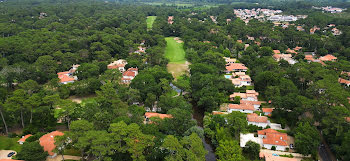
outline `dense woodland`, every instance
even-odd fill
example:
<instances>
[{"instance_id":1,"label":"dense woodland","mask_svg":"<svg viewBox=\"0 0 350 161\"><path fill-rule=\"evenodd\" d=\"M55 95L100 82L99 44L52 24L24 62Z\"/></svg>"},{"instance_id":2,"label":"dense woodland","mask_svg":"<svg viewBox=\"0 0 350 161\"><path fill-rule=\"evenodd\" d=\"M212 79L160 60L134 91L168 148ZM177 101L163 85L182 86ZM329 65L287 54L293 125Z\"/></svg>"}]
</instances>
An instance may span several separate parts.
<instances>
[{"instance_id":1,"label":"dense woodland","mask_svg":"<svg viewBox=\"0 0 350 161\"><path fill-rule=\"evenodd\" d=\"M248 126L244 114L232 113L226 116L206 115L203 122L204 131L192 117L194 107L209 113L228 101L228 96L234 92L246 90L243 88L235 88L230 81L224 78L222 72L225 68L224 56L236 58L247 66L255 88L261 95L260 99L267 101L271 100L271 105L277 109L273 112L272 119L291 128L288 134L296 138L296 150L303 155L311 154L315 160L322 135L338 159L343 160L350 160L350 124L343 118L350 117L349 89L337 83L342 71L350 71L350 20L307 8L300 8L296 5L276 6L276 9L283 9L286 13L307 14L308 18L295 22L304 25L305 31L301 32L292 27L285 29L273 26L271 22L250 21L247 25L233 15L233 8L248 8L257 6L247 4L229 5L204 9L185 8L181 9L174 7L110 3L95 1L51 2L28 1L24 3L8 2L0 4L0 85L0 131L5 135L14 136L13 130L21 129L23 134L34 134L16 158L31 161L37 161L47 156L32 155L42 151L37 142L39 137L62 126L66 129L65 136L57 139L56 146L80 150L82 157L91 159L104 160L205 160L206 151L201 143L204 137L209 138L219 160L254 160L258 158L259 148L253 143L247 148L241 149L238 144L240 132L256 131L256 127ZM170 36L178 36L185 42L186 58L190 63L190 75L183 75L175 81L166 68L168 61L164 56L166 44L164 38ZM319 57L330 53L338 57L338 62L327 62L326 67L318 63L306 63L303 53L297 54L298 63L291 66L285 61L276 62L272 57L272 50L284 51L295 46L302 46L302 52L315 52ZM128 60L127 68L138 67L139 73L129 86L119 84L122 74L117 70L107 70L107 64L118 59ZM161 113L171 114L174 118L154 119L152 124L143 124L145 107L151 107L155 104L161 108ZM57 72L69 70L72 64L80 64L77 74L79 81L64 85L58 83ZM315 25L322 28L331 23L336 24L343 34L335 36L328 32L317 31L313 36L307 31ZM67 99L71 96L92 96L88 101L79 104ZM146 16L157 16L152 30L146 31ZM133 53L144 39L147 48L145 56ZM170 83L174 84L186 94L175 97ZM261 47L247 39L247 35L255 37ZM174 24L168 25L167 20L168 16L174 16ZM246 50L237 40L251 44ZM217 25L209 19L212 15L217 16ZM67 146L65 141L68 137L72 140ZM143 106L133 105L139 101ZM41 13L46 13L45 17L39 17ZM233 19L227 25L226 19ZM62 122L56 123L59 118Z\"/></svg>"}]
</instances>

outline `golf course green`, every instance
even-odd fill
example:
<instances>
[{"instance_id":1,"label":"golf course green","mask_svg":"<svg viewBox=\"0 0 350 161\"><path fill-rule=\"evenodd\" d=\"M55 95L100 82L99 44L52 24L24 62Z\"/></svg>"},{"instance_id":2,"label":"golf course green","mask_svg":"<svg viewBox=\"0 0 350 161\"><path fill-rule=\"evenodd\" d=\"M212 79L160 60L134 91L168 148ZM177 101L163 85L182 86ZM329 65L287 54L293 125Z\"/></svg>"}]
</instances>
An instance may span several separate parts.
<instances>
[{"instance_id":1,"label":"golf course green","mask_svg":"<svg viewBox=\"0 0 350 161\"><path fill-rule=\"evenodd\" d=\"M188 74L188 70L189 62L186 61L185 56L185 52L183 46L183 41L179 39L181 38L175 37L169 37L165 38L167 45L165 52L165 57L169 59L169 64L168 62L167 68L168 72L172 74L175 79L180 76L184 74Z\"/></svg>"},{"instance_id":2,"label":"golf course green","mask_svg":"<svg viewBox=\"0 0 350 161\"><path fill-rule=\"evenodd\" d=\"M147 30L151 30L154 22L157 17L158 16L148 16L146 20L147 24Z\"/></svg>"},{"instance_id":3,"label":"golf course green","mask_svg":"<svg viewBox=\"0 0 350 161\"><path fill-rule=\"evenodd\" d=\"M166 38L165 38L167 45L165 53L165 57L169 59L170 61L170 63L175 63L182 64L186 62L185 56L185 52L183 46L183 42L178 38L172 37L168 37Z\"/></svg>"}]
</instances>

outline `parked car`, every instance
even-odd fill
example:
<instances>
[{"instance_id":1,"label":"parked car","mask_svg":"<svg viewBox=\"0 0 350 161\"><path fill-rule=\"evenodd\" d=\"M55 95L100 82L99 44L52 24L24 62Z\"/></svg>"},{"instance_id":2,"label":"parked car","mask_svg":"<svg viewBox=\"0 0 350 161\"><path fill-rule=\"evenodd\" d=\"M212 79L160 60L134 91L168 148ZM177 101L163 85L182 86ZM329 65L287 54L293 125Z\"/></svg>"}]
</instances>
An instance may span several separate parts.
<instances>
[{"instance_id":1,"label":"parked car","mask_svg":"<svg viewBox=\"0 0 350 161\"><path fill-rule=\"evenodd\" d=\"M15 154L15 152L11 152L6 156L11 157Z\"/></svg>"}]
</instances>

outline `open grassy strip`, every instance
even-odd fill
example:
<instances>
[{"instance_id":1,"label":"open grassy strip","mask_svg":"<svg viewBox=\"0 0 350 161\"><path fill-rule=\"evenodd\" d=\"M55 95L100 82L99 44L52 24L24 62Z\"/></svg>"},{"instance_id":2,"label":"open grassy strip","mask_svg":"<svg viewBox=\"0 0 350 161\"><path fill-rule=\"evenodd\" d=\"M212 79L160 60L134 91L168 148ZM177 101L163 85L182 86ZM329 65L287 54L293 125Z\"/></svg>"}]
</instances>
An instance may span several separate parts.
<instances>
[{"instance_id":1,"label":"open grassy strip","mask_svg":"<svg viewBox=\"0 0 350 161\"><path fill-rule=\"evenodd\" d=\"M21 149L21 145L18 143L16 142L21 138L15 137L17 138L11 138L4 136L0 136L0 150L13 150L17 152L19 152Z\"/></svg>"},{"instance_id":2,"label":"open grassy strip","mask_svg":"<svg viewBox=\"0 0 350 161\"><path fill-rule=\"evenodd\" d=\"M169 59L169 64L168 62L167 68L168 72L172 74L175 77L173 78L177 78L177 77L187 73L188 69L188 62L186 62L185 56L185 52L183 48L183 43L181 40L177 40L173 38L175 37L168 37L164 39L167 41L167 45L165 53L165 57Z\"/></svg>"},{"instance_id":3,"label":"open grassy strip","mask_svg":"<svg viewBox=\"0 0 350 161\"><path fill-rule=\"evenodd\" d=\"M158 16L148 16L146 20L147 24L147 30L151 30L154 22L157 17Z\"/></svg>"},{"instance_id":4,"label":"open grassy strip","mask_svg":"<svg viewBox=\"0 0 350 161\"><path fill-rule=\"evenodd\" d=\"M165 53L165 57L169 59L171 61L168 63L175 63L182 64L186 62L185 57L185 52L183 48L183 43L178 43L175 39L174 41L174 37L168 37L164 39L167 41L167 45Z\"/></svg>"}]
</instances>

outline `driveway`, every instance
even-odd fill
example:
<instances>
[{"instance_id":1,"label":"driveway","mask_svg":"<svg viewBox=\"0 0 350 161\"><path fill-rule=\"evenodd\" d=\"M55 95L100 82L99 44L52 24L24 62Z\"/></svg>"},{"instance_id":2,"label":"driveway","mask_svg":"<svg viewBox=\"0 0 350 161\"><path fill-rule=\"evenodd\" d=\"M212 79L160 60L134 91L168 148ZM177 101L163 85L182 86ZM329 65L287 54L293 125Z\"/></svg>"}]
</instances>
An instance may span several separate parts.
<instances>
[{"instance_id":1,"label":"driveway","mask_svg":"<svg viewBox=\"0 0 350 161\"><path fill-rule=\"evenodd\" d=\"M68 160L79 160L82 158L78 156L64 155L64 159L66 160L70 159ZM57 156L53 158L47 157L46 161L62 161L63 160L61 155L57 155Z\"/></svg>"},{"instance_id":2,"label":"driveway","mask_svg":"<svg viewBox=\"0 0 350 161\"><path fill-rule=\"evenodd\" d=\"M11 157L7 157L7 155L11 152L15 152L16 154L14 155L18 154L14 151L12 150L0 150L0 159L11 159Z\"/></svg>"}]
</instances>

